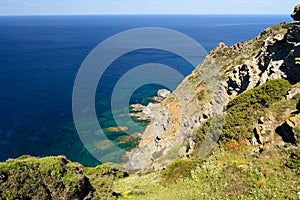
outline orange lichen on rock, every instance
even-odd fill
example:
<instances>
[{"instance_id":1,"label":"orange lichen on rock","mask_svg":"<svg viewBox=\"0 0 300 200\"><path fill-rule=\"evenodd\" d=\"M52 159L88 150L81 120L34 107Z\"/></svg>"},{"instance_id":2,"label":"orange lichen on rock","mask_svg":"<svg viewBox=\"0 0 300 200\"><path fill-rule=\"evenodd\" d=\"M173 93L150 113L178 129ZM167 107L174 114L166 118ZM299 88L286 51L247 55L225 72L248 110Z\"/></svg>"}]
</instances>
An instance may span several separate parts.
<instances>
[{"instance_id":1,"label":"orange lichen on rock","mask_svg":"<svg viewBox=\"0 0 300 200\"><path fill-rule=\"evenodd\" d=\"M170 102L168 110L169 108L170 118L170 122L167 128L168 132L171 133L171 134L176 132L176 131L180 129L180 122L181 116L179 112L180 104L180 102Z\"/></svg>"}]
</instances>

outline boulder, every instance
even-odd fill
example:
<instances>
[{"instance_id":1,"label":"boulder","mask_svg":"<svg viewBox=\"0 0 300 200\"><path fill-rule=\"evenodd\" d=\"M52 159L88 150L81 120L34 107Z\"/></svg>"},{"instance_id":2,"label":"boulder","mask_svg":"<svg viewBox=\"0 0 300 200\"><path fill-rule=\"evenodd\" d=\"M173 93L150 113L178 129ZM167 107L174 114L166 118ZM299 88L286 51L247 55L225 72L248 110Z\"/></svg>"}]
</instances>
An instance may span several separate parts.
<instances>
[{"instance_id":1,"label":"boulder","mask_svg":"<svg viewBox=\"0 0 300 200\"><path fill-rule=\"evenodd\" d=\"M284 142L286 142L294 144L294 145L297 144L297 134L296 129L300 127L300 114L298 114L288 119L280 126L276 128L276 132L281 136Z\"/></svg>"},{"instance_id":2,"label":"boulder","mask_svg":"<svg viewBox=\"0 0 300 200\"><path fill-rule=\"evenodd\" d=\"M158 89L157 96L163 99L167 98L167 97L171 92L168 90L164 89L160 89L159 91Z\"/></svg>"}]
</instances>

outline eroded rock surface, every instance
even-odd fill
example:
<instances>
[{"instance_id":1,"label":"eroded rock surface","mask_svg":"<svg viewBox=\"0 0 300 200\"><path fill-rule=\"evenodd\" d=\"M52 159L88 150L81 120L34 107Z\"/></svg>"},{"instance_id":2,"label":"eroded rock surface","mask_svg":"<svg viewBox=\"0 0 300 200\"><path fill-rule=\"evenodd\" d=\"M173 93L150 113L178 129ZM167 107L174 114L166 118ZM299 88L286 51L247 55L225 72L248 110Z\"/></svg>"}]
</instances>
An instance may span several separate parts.
<instances>
[{"instance_id":1,"label":"eroded rock surface","mask_svg":"<svg viewBox=\"0 0 300 200\"><path fill-rule=\"evenodd\" d=\"M142 136L139 146L127 154L129 160L125 166L137 171L154 170L161 169L177 156L186 156L193 147L195 139L193 133L199 127L208 119L221 113L226 113L224 108L229 100L248 90L264 84L270 80L281 78L286 79L292 83L300 82L300 26L298 21L294 22L290 24L284 23L265 29L262 33L252 40L235 44L229 47L221 43L207 55L206 59L187 77L184 80L173 93L169 94L165 100L157 104L150 104L142 111L144 118L149 120L150 122ZM265 135L264 131L257 127L257 131L262 137L260 143L268 140ZM298 19L299 11L298 6L293 15L294 21Z\"/></svg>"}]
</instances>

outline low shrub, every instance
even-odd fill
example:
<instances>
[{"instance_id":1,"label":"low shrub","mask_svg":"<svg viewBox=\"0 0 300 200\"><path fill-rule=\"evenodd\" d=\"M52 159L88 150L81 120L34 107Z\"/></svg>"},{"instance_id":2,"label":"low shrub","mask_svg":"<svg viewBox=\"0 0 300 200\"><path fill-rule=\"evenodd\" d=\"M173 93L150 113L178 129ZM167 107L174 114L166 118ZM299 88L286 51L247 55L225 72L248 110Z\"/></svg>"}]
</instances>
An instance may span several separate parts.
<instances>
[{"instance_id":1,"label":"low shrub","mask_svg":"<svg viewBox=\"0 0 300 200\"><path fill-rule=\"evenodd\" d=\"M228 103L227 108L227 113L226 120L224 125L223 134L223 139L227 141L233 139L239 141L244 138L250 138L253 134L253 123L261 116L262 116L272 103L282 100L285 96L287 92L291 87L290 83L283 79L277 79L269 81L263 85L248 91L242 94Z\"/></svg>"},{"instance_id":2,"label":"low shrub","mask_svg":"<svg viewBox=\"0 0 300 200\"><path fill-rule=\"evenodd\" d=\"M177 181L175 180L180 180L185 178L189 178L190 177L193 170L195 170L198 165L200 165L200 161L199 160L185 159L177 159L174 161L166 167L166 169L162 172L162 176L163 182L167 183Z\"/></svg>"},{"instance_id":3,"label":"low shrub","mask_svg":"<svg viewBox=\"0 0 300 200\"><path fill-rule=\"evenodd\" d=\"M296 150L298 151L293 152L288 160L287 159L286 166L292 169L300 169L300 149Z\"/></svg>"}]
</instances>

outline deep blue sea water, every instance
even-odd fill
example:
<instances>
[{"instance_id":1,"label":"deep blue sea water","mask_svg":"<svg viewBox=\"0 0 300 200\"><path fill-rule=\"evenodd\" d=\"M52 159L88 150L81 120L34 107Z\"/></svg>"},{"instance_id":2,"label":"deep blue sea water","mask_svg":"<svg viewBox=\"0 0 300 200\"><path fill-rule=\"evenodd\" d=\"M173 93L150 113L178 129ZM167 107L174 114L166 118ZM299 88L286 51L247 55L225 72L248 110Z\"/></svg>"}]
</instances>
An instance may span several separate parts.
<instances>
[{"instance_id":1,"label":"deep blue sea water","mask_svg":"<svg viewBox=\"0 0 300 200\"><path fill-rule=\"evenodd\" d=\"M72 91L76 74L82 62L91 50L102 41L122 31L140 27L162 27L177 30L191 37L197 41L208 51L215 47L221 41L229 45L242 41L251 39L260 33L264 28L284 21L290 22L289 16L243 16L177 15L161 15L151 16L129 15L125 16L119 15L111 16L4 16L0 17L0 161L26 154L39 156L54 155L66 155L69 159L91 166L99 163L85 148L78 136L72 120ZM105 127L113 126L114 122L110 114L109 98L115 81L123 74L122 69L129 69L139 64L146 63L150 60L174 66L185 75L189 74L193 68L186 65L185 61L167 52L161 51L145 50L132 52L120 58L111 67L107 77L103 79L107 86L106 90L97 91L96 98L96 108L100 124ZM161 86L153 85L148 85L137 91L131 99L131 103L145 103L149 97L153 96ZM133 124L126 124L133 131L142 131L144 127ZM117 139L123 133L111 135L111 139Z\"/></svg>"}]
</instances>

